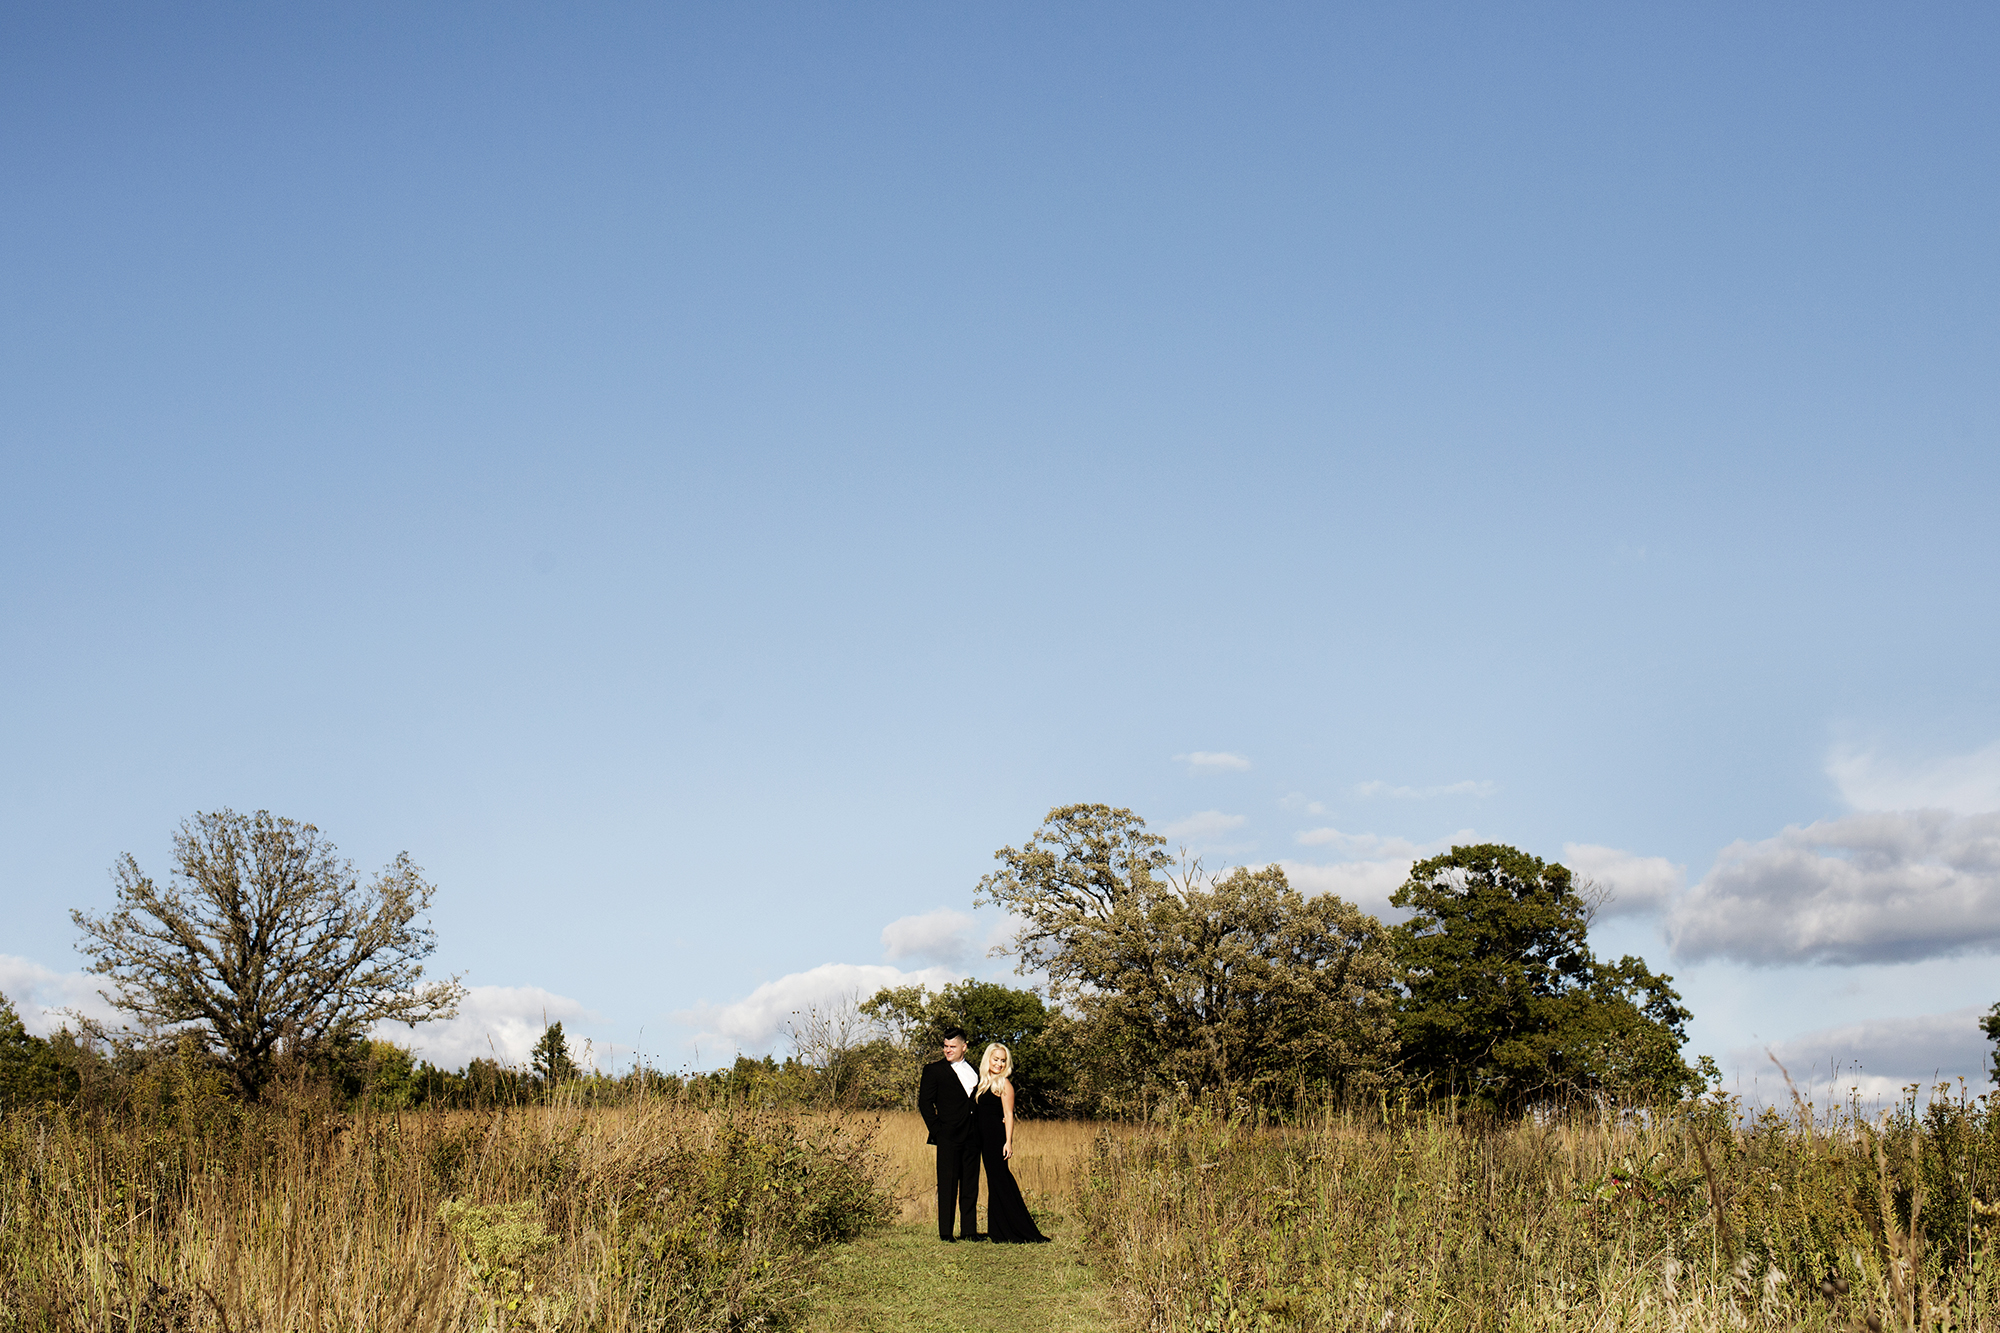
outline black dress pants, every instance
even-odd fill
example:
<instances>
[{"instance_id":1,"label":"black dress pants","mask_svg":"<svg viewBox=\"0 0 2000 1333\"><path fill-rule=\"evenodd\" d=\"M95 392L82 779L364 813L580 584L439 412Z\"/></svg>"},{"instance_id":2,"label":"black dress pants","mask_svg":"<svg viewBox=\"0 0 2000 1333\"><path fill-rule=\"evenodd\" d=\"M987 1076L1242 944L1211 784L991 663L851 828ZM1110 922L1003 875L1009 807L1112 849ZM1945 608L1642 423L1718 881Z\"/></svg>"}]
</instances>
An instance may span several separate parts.
<instances>
[{"instance_id":1,"label":"black dress pants","mask_svg":"<svg viewBox=\"0 0 2000 1333\"><path fill-rule=\"evenodd\" d=\"M954 1200L958 1210L960 1235L968 1238L976 1234L980 1168L980 1138L977 1125L969 1119L956 1135L941 1134L937 1147L937 1168L939 1231L941 1239L952 1240Z\"/></svg>"}]
</instances>

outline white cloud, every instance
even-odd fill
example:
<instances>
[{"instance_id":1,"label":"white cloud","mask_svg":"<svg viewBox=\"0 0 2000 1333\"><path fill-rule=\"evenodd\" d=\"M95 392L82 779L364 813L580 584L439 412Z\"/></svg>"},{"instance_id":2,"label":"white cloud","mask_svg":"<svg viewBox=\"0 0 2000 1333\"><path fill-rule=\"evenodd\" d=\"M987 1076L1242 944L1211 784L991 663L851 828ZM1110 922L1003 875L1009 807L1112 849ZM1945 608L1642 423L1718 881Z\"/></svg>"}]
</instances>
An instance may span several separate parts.
<instances>
[{"instance_id":1,"label":"white cloud","mask_svg":"<svg viewBox=\"0 0 2000 1333\"><path fill-rule=\"evenodd\" d=\"M1174 760L1185 764L1194 772L1208 771L1212 772L1243 771L1252 768L1251 761L1246 757L1235 753L1195 751L1174 756Z\"/></svg>"},{"instance_id":2,"label":"white cloud","mask_svg":"<svg viewBox=\"0 0 2000 1333\"><path fill-rule=\"evenodd\" d=\"M459 1068L474 1058L499 1058L503 1063L525 1064L547 1021L565 1023L577 1059L583 1059L582 1034L567 1028L602 1021L579 1001L535 987L470 987L456 1018L412 1027L399 1024L379 1024L370 1034L415 1049L420 1057L449 1070ZM59 1010L72 1007L115 1026L124 1018L96 994L104 979L80 971L60 973L26 958L0 954L0 991L13 1001L28 1031L44 1037L67 1021Z\"/></svg>"},{"instance_id":3,"label":"white cloud","mask_svg":"<svg viewBox=\"0 0 2000 1333\"><path fill-rule=\"evenodd\" d=\"M1302 793L1293 792L1280 799L1278 803L1283 810L1295 812L1301 811L1313 815L1324 815L1327 809L1322 802L1310 799Z\"/></svg>"},{"instance_id":4,"label":"white cloud","mask_svg":"<svg viewBox=\"0 0 2000 1333\"><path fill-rule=\"evenodd\" d=\"M1827 759L1826 770L1849 805L1858 810L1944 810L1965 814L2000 810L2000 741L1972 753L1911 764L1883 759L1871 751L1837 749Z\"/></svg>"},{"instance_id":5,"label":"white cloud","mask_svg":"<svg viewBox=\"0 0 2000 1333\"><path fill-rule=\"evenodd\" d=\"M988 932L985 944L987 950L999 950L1003 953L1010 953L1014 950L1020 930L1028 923L1024 919L1009 913L1003 913L993 923Z\"/></svg>"},{"instance_id":6,"label":"white cloud","mask_svg":"<svg viewBox=\"0 0 2000 1333\"><path fill-rule=\"evenodd\" d=\"M1647 915L1668 907L1686 882L1686 868L1663 857L1642 857L1630 852L1594 844L1565 843L1561 862L1579 877L1611 890L1611 897L1600 912L1602 917Z\"/></svg>"},{"instance_id":7,"label":"white cloud","mask_svg":"<svg viewBox=\"0 0 2000 1333\"><path fill-rule=\"evenodd\" d=\"M1307 896L1332 893L1374 915L1381 916L1392 911L1388 899L1407 878L1410 861L1358 861L1330 864L1317 864L1285 860L1279 863L1291 885Z\"/></svg>"},{"instance_id":8,"label":"white cloud","mask_svg":"<svg viewBox=\"0 0 2000 1333\"><path fill-rule=\"evenodd\" d=\"M1405 839L1367 834L1349 834L1335 828L1324 827L1298 832L1294 839L1301 844L1312 846L1330 846L1351 858L1367 859L1402 858L1406 861L1413 861L1431 853L1428 845L1416 844Z\"/></svg>"},{"instance_id":9,"label":"white cloud","mask_svg":"<svg viewBox=\"0 0 2000 1333\"><path fill-rule=\"evenodd\" d=\"M1494 783L1488 780L1463 780L1446 784L1421 787L1394 785L1378 780L1372 780L1355 785L1354 792L1361 797L1384 796L1399 799L1425 800L1443 797L1466 796L1481 798L1491 795L1496 788Z\"/></svg>"},{"instance_id":10,"label":"white cloud","mask_svg":"<svg viewBox=\"0 0 2000 1333\"><path fill-rule=\"evenodd\" d=\"M1838 1100L1853 1088L1867 1101L1894 1099L1907 1085L1965 1078L1975 1092L1986 1088L1992 1048L1978 1024L1984 1011L1976 1006L1938 1014L1869 1020L1805 1033L1774 1044L1768 1054L1760 1047L1730 1051L1731 1064L1740 1075L1776 1085L1760 1099L1767 1102L1788 1100L1781 1073L1768 1056L1775 1054L1801 1093L1812 1101L1831 1093Z\"/></svg>"},{"instance_id":11,"label":"white cloud","mask_svg":"<svg viewBox=\"0 0 2000 1333\"><path fill-rule=\"evenodd\" d=\"M1674 910L1668 927L1677 956L1692 959L1723 957L1760 965L1808 961L1843 964L1901 961L2000 949L2000 812L1959 817L1936 809L1895 813L1868 812L1786 829L1775 837L1755 842L1740 841L1722 850L1714 867Z\"/></svg>"},{"instance_id":12,"label":"white cloud","mask_svg":"<svg viewBox=\"0 0 2000 1333\"><path fill-rule=\"evenodd\" d=\"M1218 810L1210 810L1196 813L1162 826L1159 831L1162 836L1196 842L1208 841L1241 827L1248 822L1247 816L1227 814Z\"/></svg>"},{"instance_id":13,"label":"white cloud","mask_svg":"<svg viewBox=\"0 0 2000 1333\"><path fill-rule=\"evenodd\" d=\"M474 1058L497 1059L504 1064L526 1065L547 1023L562 1023L574 1057L583 1061L585 1035L578 1027L603 1021L578 1000L535 987L477 986L469 988L456 1018L412 1027L381 1023L371 1035L413 1048L418 1057L442 1068L458 1070ZM593 1051L595 1062L601 1065L609 1058L609 1050Z\"/></svg>"},{"instance_id":14,"label":"white cloud","mask_svg":"<svg viewBox=\"0 0 2000 1333\"><path fill-rule=\"evenodd\" d=\"M921 985L935 990L964 978L963 970L941 965L909 972L886 964L828 963L760 985L744 998L726 1005L705 1005L680 1016L691 1025L704 1029L697 1041L719 1055L718 1047L749 1051L767 1050L778 1040L792 1016L814 1007L826 1010L855 995L864 1000L883 987Z\"/></svg>"},{"instance_id":15,"label":"white cloud","mask_svg":"<svg viewBox=\"0 0 2000 1333\"><path fill-rule=\"evenodd\" d=\"M922 914L902 917L886 926L882 932L883 957L890 962L913 959L939 964L959 963L976 950L975 935L979 923L972 915L947 908L939 908Z\"/></svg>"},{"instance_id":16,"label":"white cloud","mask_svg":"<svg viewBox=\"0 0 2000 1333\"><path fill-rule=\"evenodd\" d=\"M1285 860L1280 863L1292 885L1307 895L1331 892L1376 915L1396 915L1387 900L1407 880L1413 862L1440 853L1452 845L1474 841L1477 837L1470 828L1422 845L1406 839L1323 828L1302 831L1295 838L1304 845L1329 847L1348 859L1329 864Z\"/></svg>"},{"instance_id":17,"label":"white cloud","mask_svg":"<svg viewBox=\"0 0 2000 1333\"><path fill-rule=\"evenodd\" d=\"M76 970L62 973L24 957L0 954L0 990L14 1005L27 1031L45 1037L71 1021L61 1010L76 1009L91 1018L116 1025L120 1016L98 993L100 988L109 989L109 979Z\"/></svg>"}]
</instances>

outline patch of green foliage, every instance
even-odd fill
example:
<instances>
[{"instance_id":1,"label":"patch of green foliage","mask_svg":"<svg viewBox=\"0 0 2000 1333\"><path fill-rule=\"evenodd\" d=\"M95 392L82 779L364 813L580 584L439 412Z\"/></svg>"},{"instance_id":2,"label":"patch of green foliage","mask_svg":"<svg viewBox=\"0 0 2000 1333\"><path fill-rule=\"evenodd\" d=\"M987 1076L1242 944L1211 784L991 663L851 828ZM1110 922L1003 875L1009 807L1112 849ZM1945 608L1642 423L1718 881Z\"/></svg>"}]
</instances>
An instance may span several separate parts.
<instances>
[{"instance_id":1,"label":"patch of green foliage","mask_svg":"<svg viewBox=\"0 0 2000 1333\"><path fill-rule=\"evenodd\" d=\"M1534 1104L1602 1092L1639 1103L1676 1101L1699 1087L1698 1075L1679 1058L1689 1017L1668 976L1654 974L1635 956L1608 965L1595 959L1587 943L1588 914L1568 869L1499 844L1460 847L1418 863L1391 901L1412 914L1393 931L1402 993L1397 1006L1401 1065L1407 1076L1427 1082L1433 1093L1463 1097L1476 1107L1517 1113Z\"/></svg>"}]
</instances>

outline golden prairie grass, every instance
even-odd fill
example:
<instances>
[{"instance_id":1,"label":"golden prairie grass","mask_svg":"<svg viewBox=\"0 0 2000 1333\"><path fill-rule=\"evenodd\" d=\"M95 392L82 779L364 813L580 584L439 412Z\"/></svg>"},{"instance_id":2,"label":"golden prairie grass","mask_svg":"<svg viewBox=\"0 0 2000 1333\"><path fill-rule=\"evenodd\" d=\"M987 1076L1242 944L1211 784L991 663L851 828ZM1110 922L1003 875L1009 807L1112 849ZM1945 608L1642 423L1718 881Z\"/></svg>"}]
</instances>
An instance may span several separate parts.
<instances>
[{"instance_id":1,"label":"golden prairie grass","mask_svg":"<svg viewBox=\"0 0 2000 1333\"><path fill-rule=\"evenodd\" d=\"M1499 1330L1937 1329L1941 1333L1999 1329L2000 1115L1980 1104L1933 1110L1873 1128L1853 1120L1832 1129L1768 1115L1734 1123L1722 1107L1630 1119L1590 1117L1480 1124L1422 1110L1331 1113L1292 1129L1256 1129L1222 1116L1190 1112L1171 1124L1097 1142L1078 1188L1078 1206L1094 1264L1118 1287L1130 1322L1161 1333L1260 1328Z\"/></svg>"},{"instance_id":2,"label":"golden prairie grass","mask_svg":"<svg viewBox=\"0 0 2000 1333\"><path fill-rule=\"evenodd\" d=\"M795 1316L806 1299L819 1245L860 1232L885 1212L862 1127L787 1115L654 1104L612 1109L566 1107L348 1118L304 1108L263 1108L113 1125L17 1116L0 1125L0 1330L301 1332L305 1330L687 1330L757 1327Z\"/></svg>"}]
</instances>

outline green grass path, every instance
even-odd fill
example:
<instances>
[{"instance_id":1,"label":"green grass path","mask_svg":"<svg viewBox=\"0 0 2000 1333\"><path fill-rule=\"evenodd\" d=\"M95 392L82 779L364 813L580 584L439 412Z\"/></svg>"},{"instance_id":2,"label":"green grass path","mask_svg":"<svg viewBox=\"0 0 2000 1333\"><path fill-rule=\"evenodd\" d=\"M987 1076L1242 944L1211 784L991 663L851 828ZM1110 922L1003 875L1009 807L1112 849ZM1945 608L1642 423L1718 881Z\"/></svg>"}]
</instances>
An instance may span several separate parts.
<instances>
[{"instance_id":1,"label":"green grass path","mask_svg":"<svg viewBox=\"0 0 2000 1333\"><path fill-rule=\"evenodd\" d=\"M806 1324L808 1333L1113 1333L1110 1296L1082 1263L1076 1243L1061 1234L1070 1229L1057 1217L1058 1240L1046 1245L942 1244L931 1226L894 1226L834 1249Z\"/></svg>"}]
</instances>

